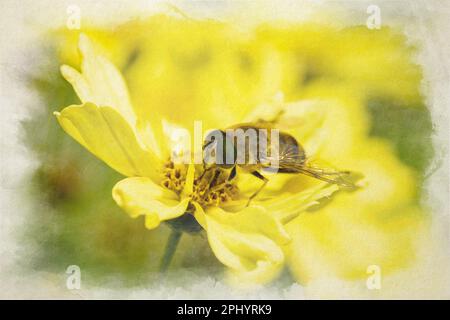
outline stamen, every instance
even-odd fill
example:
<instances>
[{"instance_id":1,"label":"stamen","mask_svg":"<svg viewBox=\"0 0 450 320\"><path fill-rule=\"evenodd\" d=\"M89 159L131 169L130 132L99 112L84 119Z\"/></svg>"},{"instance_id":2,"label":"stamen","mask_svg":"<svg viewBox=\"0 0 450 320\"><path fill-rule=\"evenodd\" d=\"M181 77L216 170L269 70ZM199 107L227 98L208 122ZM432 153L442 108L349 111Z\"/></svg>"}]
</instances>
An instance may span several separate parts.
<instances>
[{"instance_id":1,"label":"stamen","mask_svg":"<svg viewBox=\"0 0 450 320\"><path fill-rule=\"evenodd\" d=\"M202 207L213 206L219 206L226 202L239 199L239 190L235 183L235 178L230 182L228 178L230 173L229 171L218 167L213 167L195 176L194 182L193 191L191 196L192 200L198 202ZM185 186L187 170L187 166L182 164L176 165L170 161L164 165L163 176L161 184L164 187L180 194Z\"/></svg>"}]
</instances>

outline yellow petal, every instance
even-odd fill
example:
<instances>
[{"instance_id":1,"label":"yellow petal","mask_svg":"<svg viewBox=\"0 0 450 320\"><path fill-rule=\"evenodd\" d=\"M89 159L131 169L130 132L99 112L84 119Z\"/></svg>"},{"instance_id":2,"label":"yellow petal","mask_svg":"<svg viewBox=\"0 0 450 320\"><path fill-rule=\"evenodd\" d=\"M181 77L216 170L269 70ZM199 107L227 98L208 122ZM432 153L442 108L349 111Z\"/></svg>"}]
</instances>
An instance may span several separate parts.
<instances>
[{"instance_id":1,"label":"yellow petal","mask_svg":"<svg viewBox=\"0 0 450 320\"><path fill-rule=\"evenodd\" d=\"M170 156L169 149L165 143L166 138L162 131L161 126L154 126L148 121L138 118L135 126L137 134L143 144L148 150L152 150L158 158L162 159L166 159Z\"/></svg>"},{"instance_id":2,"label":"yellow petal","mask_svg":"<svg viewBox=\"0 0 450 320\"><path fill-rule=\"evenodd\" d=\"M244 275L249 282L263 282L270 281L280 270L283 264L284 256L281 247L289 241L289 237L280 222L273 218L264 208L253 206L234 213L227 212L217 207L208 208L207 213L197 207L195 217L206 229L210 245L215 255L222 263L231 268L233 273L237 275Z\"/></svg>"},{"instance_id":3,"label":"yellow petal","mask_svg":"<svg viewBox=\"0 0 450 320\"><path fill-rule=\"evenodd\" d=\"M191 132L187 129L181 126L179 126L166 120L163 120L161 129L163 130L163 135L166 140L166 148L171 151L170 157L174 163L191 163L192 152L191 147Z\"/></svg>"},{"instance_id":4,"label":"yellow petal","mask_svg":"<svg viewBox=\"0 0 450 320\"><path fill-rule=\"evenodd\" d=\"M72 105L55 114L60 124L66 132L91 152L110 166L122 174L128 176L145 176L150 177L156 180L159 176L157 170L160 164L158 159L150 152L143 149L129 125L117 111L110 107L99 107L92 103L86 103L82 105Z\"/></svg>"},{"instance_id":5,"label":"yellow petal","mask_svg":"<svg viewBox=\"0 0 450 320\"><path fill-rule=\"evenodd\" d=\"M192 203L195 208L194 216L195 218L202 228L206 230L206 226L207 228L205 213L201 205L196 202L192 202Z\"/></svg>"},{"instance_id":6,"label":"yellow petal","mask_svg":"<svg viewBox=\"0 0 450 320\"><path fill-rule=\"evenodd\" d=\"M113 198L119 206L123 208L131 217L136 217L141 215L145 215L145 226L149 229L155 228L163 221L176 218L184 214L187 208L189 201L188 197L179 201L177 194L169 190L159 186L147 178L141 177L134 177L125 179L117 183L114 187L112 192Z\"/></svg>"},{"instance_id":7,"label":"yellow petal","mask_svg":"<svg viewBox=\"0 0 450 320\"><path fill-rule=\"evenodd\" d=\"M195 169L195 168L194 164L189 164L187 171L185 185L182 192L182 196L186 196L186 197L192 194L194 185Z\"/></svg>"},{"instance_id":8,"label":"yellow petal","mask_svg":"<svg viewBox=\"0 0 450 320\"><path fill-rule=\"evenodd\" d=\"M100 105L106 105L115 108L128 122L133 128L136 121L134 112L131 105L127 87L125 82L121 74L111 62L96 53L88 37L81 33L79 41L79 49L82 56L81 73L69 66L65 65L61 66L61 72L63 76L73 87L82 102L91 102Z\"/></svg>"}]
</instances>

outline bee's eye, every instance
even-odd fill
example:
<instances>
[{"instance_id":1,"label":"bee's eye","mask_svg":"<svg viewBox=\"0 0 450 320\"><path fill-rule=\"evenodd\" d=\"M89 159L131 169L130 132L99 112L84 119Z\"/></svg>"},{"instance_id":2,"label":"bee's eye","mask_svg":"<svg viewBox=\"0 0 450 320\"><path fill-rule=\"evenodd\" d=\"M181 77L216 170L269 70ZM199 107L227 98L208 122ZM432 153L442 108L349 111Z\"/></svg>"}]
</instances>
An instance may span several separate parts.
<instances>
[{"instance_id":1,"label":"bee's eye","mask_svg":"<svg viewBox=\"0 0 450 320\"><path fill-rule=\"evenodd\" d=\"M204 162L210 164L212 163L224 166L230 165L234 165L235 155L235 151L233 141L233 139L228 137L224 131L218 130L214 130L209 133L206 137L203 146L203 150Z\"/></svg>"}]
</instances>

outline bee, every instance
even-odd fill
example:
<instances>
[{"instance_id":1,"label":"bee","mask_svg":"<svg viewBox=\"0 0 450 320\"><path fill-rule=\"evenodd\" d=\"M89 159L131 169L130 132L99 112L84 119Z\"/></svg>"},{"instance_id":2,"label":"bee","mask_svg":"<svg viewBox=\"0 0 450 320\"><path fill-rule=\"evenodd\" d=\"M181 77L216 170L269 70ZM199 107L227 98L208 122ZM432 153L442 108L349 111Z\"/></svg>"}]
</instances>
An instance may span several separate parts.
<instances>
[{"instance_id":1,"label":"bee","mask_svg":"<svg viewBox=\"0 0 450 320\"><path fill-rule=\"evenodd\" d=\"M357 187L350 179L351 172L322 168L309 163L304 149L300 143L290 134L274 128L275 121L259 120L255 122L237 124L229 127L224 130L214 130L208 133L204 141L203 148L204 172L216 167L231 170L227 180L232 180L236 175L237 166L264 182L248 199L247 206L263 189L269 181L260 171L269 171L277 173L296 174L303 174L338 186L344 189L352 190Z\"/></svg>"}]
</instances>

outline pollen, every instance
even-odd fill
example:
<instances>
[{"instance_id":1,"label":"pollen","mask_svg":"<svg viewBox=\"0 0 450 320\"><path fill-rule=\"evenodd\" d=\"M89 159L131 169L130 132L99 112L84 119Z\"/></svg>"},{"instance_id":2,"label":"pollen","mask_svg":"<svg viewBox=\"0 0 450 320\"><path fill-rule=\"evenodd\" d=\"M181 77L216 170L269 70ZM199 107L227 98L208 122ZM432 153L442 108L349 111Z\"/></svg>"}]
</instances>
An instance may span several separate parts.
<instances>
[{"instance_id":1,"label":"pollen","mask_svg":"<svg viewBox=\"0 0 450 320\"><path fill-rule=\"evenodd\" d=\"M213 206L219 206L224 203L239 199L239 190L234 181L229 181L229 170L224 169L217 167L212 168L208 168L197 174L194 180L193 192L190 196L192 200L204 207ZM187 166L182 164L178 165L170 161L164 165L163 174L163 178L161 182L162 186L179 194L182 192L186 182Z\"/></svg>"},{"instance_id":2,"label":"pollen","mask_svg":"<svg viewBox=\"0 0 450 320\"><path fill-rule=\"evenodd\" d=\"M174 191L178 194L180 194L184 187L185 183L187 170L185 165L176 165L170 161L164 165L163 172L163 177L161 183L162 186L170 190Z\"/></svg>"}]
</instances>

